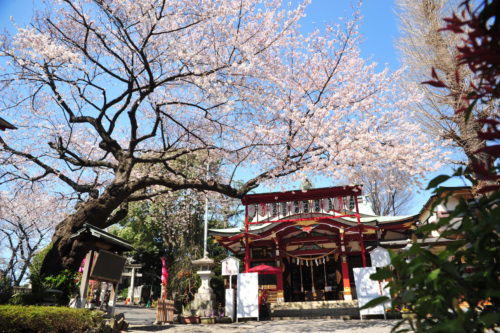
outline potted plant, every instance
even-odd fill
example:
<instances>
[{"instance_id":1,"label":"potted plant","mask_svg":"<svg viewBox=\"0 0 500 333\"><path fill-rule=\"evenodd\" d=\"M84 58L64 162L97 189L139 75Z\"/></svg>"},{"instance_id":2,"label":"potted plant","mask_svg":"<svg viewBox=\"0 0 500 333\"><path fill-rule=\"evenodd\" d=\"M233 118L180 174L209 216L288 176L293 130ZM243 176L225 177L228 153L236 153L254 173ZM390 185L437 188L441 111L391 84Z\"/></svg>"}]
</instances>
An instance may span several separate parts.
<instances>
[{"instance_id":1,"label":"potted plant","mask_svg":"<svg viewBox=\"0 0 500 333\"><path fill-rule=\"evenodd\" d=\"M403 319L414 319L416 318L416 314L409 309L410 308L404 307L403 307L401 311L401 315Z\"/></svg>"},{"instance_id":2,"label":"potted plant","mask_svg":"<svg viewBox=\"0 0 500 333\"><path fill-rule=\"evenodd\" d=\"M385 310L387 319L401 319L401 310L399 307L395 307L393 308L386 308Z\"/></svg>"},{"instance_id":3,"label":"potted plant","mask_svg":"<svg viewBox=\"0 0 500 333\"><path fill-rule=\"evenodd\" d=\"M215 321L215 317L200 317L201 323L202 324L215 324L216 320Z\"/></svg>"},{"instance_id":4,"label":"potted plant","mask_svg":"<svg viewBox=\"0 0 500 333\"><path fill-rule=\"evenodd\" d=\"M183 306L182 316L179 316L180 323L185 324L199 324L201 323L200 316L196 316L196 311L193 309L191 309L189 304Z\"/></svg>"}]
</instances>

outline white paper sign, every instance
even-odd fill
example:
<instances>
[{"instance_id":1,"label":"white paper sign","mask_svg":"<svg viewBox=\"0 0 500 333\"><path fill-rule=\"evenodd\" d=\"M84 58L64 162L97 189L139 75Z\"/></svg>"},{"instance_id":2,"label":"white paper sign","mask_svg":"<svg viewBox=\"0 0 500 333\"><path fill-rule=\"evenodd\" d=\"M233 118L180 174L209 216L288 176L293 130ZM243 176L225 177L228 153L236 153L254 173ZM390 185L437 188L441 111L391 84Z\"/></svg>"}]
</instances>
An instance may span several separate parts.
<instances>
[{"instance_id":1,"label":"white paper sign","mask_svg":"<svg viewBox=\"0 0 500 333\"><path fill-rule=\"evenodd\" d=\"M221 275L225 276L226 275L237 275L239 272L239 260L234 257L230 256L221 261L222 267L222 271Z\"/></svg>"},{"instance_id":2,"label":"white paper sign","mask_svg":"<svg viewBox=\"0 0 500 333\"><path fill-rule=\"evenodd\" d=\"M226 289L225 292L225 315L229 317L234 321L235 319L235 304L234 293L235 289Z\"/></svg>"},{"instance_id":3,"label":"white paper sign","mask_svg":"<svg viewBox=\"0 0 500 333\"><path fill-rule=\"evenodd\" d=\"M370 275L376 272L376 267L366 267L364 268L353 268L354 280L355 280L356 290L358 301L358 305L360 308L366 304L373 299L382 296L389 296L388 290L384 288L386 284L385 282L380 283L376 281L370 279ZM385 306L389 306L389 301L384 304L381 304L375 307L370 308L362 310L360 310L360 316L367 315L385 315Z\"/></svg>"},{"instance_id":4,"label":"white paper sign","mask_svg":"<svg viewBox=\"0 0 500 333\"><path fill-rule=\"evenodd\" d=\"M384 248L380 247L376 247L375 249L370 252L370 256L371 262L373 267L384 267L390 265L390 256L388 250Z\"/></svg>"},{"instance_id":5,"label":"white paper sign","mask_svg":"<svg viewBox=\"0 0 500 333\"><path fill-rule=\"evenodd\" d=\"M237 277L237 318L247 318L252 317L258 318L259 314L258 293L258 273L240 273Z\"/></svg>"}]
</instances>

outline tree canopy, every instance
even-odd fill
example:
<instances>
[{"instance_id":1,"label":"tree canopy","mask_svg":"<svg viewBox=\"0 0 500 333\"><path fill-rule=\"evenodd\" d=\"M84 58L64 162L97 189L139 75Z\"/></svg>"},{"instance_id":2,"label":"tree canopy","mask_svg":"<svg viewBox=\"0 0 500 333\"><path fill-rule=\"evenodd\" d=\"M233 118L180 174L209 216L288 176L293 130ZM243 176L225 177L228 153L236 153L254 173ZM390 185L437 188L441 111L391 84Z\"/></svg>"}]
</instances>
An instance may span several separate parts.
<instances>
[{"instance_id":1,"label":"tree canopy","mask_svg":"<svg viewBox=\"0 0 500 333\"><path fill-rule=\"evenodd\" d=\"M416 87L424 97L417 103L412 106L416 117L423 125L423 129L438 137L454 153L453 162L458 165L465 165L470 167L473 160L485 156L481 154L475 154L477 150L486 147L485 139L477 136L477 132L482 129L479 121L467 121L464 113L456 113L455 110L466 107L466 96L469 91L469 83L479 84L478 78L474 74L473 70L467 66L460 66L461 57L459 49L463 44L464 32L458 33L443 28L443 19L451 15L458 5L464 1L457 0L397 0L401 34L397 44L400 51L403 64L411 69L405 75L407 86ZM479 120L499 113L493 102L475 106L467 116ZM449 89L444 90L432 85L421 85L422 81L428 80L431 68L437 73Z\"/></svg>"},{"instance_id":2,"label":"tree canopy","mask_svg":"<svg viewBox=\"0 0 500 333\"><path fill-rule=\"evenodd\" d=\"M85 221L102 228L112 225L126 216L128 203L171 191L188 189L214 191L237 199L264 182L301 178L314 174L354 183L359 174L383 172L390 180L396 172L405 174L410 183L438 166L436 146L417 125L408 120L408 108L420 95L398 90L398 73L376 72L374 64L367 63L359 56L357 25L360 17L356 11L344 24L332 25L309 34L301 34L300 22L305 6L286 7L280 1L228 0L202 2L187 0L65 0L48 2L47 10L38 12L29 27L20 27L15 35L2 37L0 53L8 65L0 78L4 90L0 102L2 115L8 115L19 129L2 135L0 139L0 183L26 187L33 182L59 182L67 187L57 189L79 202L74 212L58 224L53 240L53 247L44 264L45 272L78 267L85 252L84 245L69 238ZM221 166L221 174L202 178L203 171L188 173L191 159L202 159L200 165L217 161Z\"/></svg>"},{"instance_id":3,"label":"tree canopy","mask_svg":"<svg viewBox=\"0 0 500 333\"><path fill-rule=\"evenodd\" d=\"M0 244L2 244L2 250L0 256L0 269L6 276L10 278L13 284L17 286L23 282L30 264L35 254L50 242L50 236L53 231L54 227L64 216L65 209L64 203L46 191L34 188L33 190L25 190L14 193L7 193L0 190Z\"/></svg>"},{"instance_id":4,"label":"tree canopy","mask_svg":"<svg viewBox=\"0 0 500 333\"><path fill-rule=\"evenodd\" d=\"M485 146L472 152L469 167L465 169L459 168L453 176L466 176L473 180L474 197L469 200L461 198L459 203L448 215L433 223L426 223L415 231L423 240L433 237L433 233L438 233L438 242L427 247L416 241L409 248L391 256L391 267L384 267L370 277L379 280L387 280L393 297L392 304L399 307L405 306L416 315L413 319L406 318L392 329L397 332L428 332L475 332L498 331L500 323L499 307L500 301L500 267L498 259L500 255L500 166L500 117L498 111L500 92L500 64L498 55L500 51L500 23L498 19L500 0L470 1L466 0L442 24L445 29L462 37L462 44L457 50L456 68L453 72L456 77L455 82L461 82L464 66L473 78L464 86L465 94L456 92L448 76L444 76L433 68L430 80L425 83L448 92L450 96L460 101L455 107L454 113L463 118L473 128L479 128L474 134L478 140L484 141ZM429 185L441 199L434 203L430 210L449 199L450 192L437 186L452 176L442 175L435 178ZM479 119L473 115L476 108L482 109L494 106L494 112ZM369 306L385 301L386 297L371 300ZM442 246L439 241L445 241Z\"/></svg>"}]
</instances>

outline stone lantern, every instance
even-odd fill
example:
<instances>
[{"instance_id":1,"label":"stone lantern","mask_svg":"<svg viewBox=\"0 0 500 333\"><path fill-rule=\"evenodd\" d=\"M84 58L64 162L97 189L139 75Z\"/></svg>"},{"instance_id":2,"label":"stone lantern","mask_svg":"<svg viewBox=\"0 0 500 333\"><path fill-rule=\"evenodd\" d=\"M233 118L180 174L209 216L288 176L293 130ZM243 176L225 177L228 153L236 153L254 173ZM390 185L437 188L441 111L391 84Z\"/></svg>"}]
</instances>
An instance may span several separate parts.
<instances>
[{"instance_id":1,"label":"stone lantern","mask_svg":"<svg viewBox=\"0 0 500 333\"><path fill-rule=\"evenodd\" d=\"M193 265L200 267L197 273L201 279L201 285L198 290L192 302L190 307L192 312L195 312L196 316L207 317L213 317L216 306L216 298L211 287L209 283L214 274L211 269L214 265L214 260L206 257L192 261Z\"/></svg>"}]
</instances>

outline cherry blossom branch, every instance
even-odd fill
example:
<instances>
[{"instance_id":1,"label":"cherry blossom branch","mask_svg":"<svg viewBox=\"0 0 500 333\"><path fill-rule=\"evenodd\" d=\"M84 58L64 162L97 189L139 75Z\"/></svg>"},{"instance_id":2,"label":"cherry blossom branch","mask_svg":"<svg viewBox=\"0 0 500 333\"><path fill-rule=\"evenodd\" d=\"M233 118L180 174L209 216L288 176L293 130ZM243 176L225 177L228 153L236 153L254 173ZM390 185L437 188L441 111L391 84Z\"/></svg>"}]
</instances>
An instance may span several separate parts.
<instances>
[{"instance_id":1,"label":"cherry blossom branch","mask_svg":"<svg viewBox=\"0 0 500 333\"><path fill-rule=\"evenodd\" d=\"M40 160L34 156L28 153L21 152L14 149L7 145L4 140L0 136L0 144L4 150L18 156L25 158L30 161L31 161L43 169L46 172L41 176L32 180L34 181L39 180L47 175L52 174L64 182L76 191L82 193L88 193L92 196L98 196L98 191L95 187L86 185L82 185L77 183L68 177L58 170L44 163Z\"/></svg>"}]
</instances>

